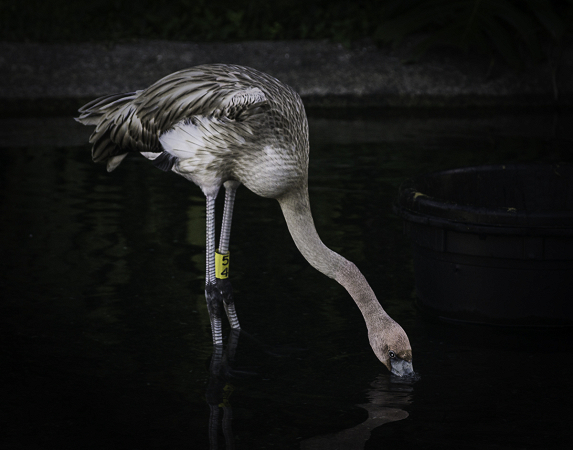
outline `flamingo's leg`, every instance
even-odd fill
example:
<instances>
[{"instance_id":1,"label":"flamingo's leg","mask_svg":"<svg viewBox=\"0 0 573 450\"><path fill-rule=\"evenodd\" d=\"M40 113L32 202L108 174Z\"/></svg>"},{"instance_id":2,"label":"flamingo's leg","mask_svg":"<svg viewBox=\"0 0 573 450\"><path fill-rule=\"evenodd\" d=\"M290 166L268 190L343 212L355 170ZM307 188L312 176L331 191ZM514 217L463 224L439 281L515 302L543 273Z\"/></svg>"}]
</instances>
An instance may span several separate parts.
<instances>
[{"instance_id":1,"label":"flamingo's leg","mask_svg":"<svg viewBox=\"0 0 573 450\"><path fill-rule=\"evenodd\" d=\"M217 257L221 258L222 264L220 269L222 273L217 273L217 285L222 296L224 305L230 324L233 329L240 329L239 321L236 313L232 287L231 283L228 277L229 272L229 245L233 208L236 191L240 184L238 181L228 181L224 183L225 189L225 200L222 225L218 253Z\"/></svg>"},{"instance_id":2,"label":"flamingo's leg","mask_svg":"<svg viewBox=\"0 0 573 450\"><path fill-rule=\"evenodd\" d=\"M216 284L215 265L215 203L217 192L206 195L206 275L205 294L211 323L212 335L214 345L222 345L222 327L221 323L222 309L222 298L221 293Z\"/></svg>"}]
</instances>

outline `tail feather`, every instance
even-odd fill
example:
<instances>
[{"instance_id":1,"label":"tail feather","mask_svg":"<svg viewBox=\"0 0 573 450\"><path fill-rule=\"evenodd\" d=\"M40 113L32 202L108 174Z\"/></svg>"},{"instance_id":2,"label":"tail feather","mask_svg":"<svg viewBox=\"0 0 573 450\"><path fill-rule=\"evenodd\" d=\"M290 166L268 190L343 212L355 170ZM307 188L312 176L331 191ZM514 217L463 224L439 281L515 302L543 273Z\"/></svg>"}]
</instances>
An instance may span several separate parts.
<instances>
[{"instance_id":1,"label":"tail feather","mask_svg":"<svg viewBox=\"0 0 573 450\"><path fill-rule=\"evenodd\" d=\"M79 108L80 115L75 120L85 125L97 126L88 141L93 144L92 151L92 158L94 162L107 162L108 171L115 169L123 159L127 152L154 151L139 140L142 128L141 123L135 114L135 106L134 102L140 91L135 92L115 94L98 98Z\"/></svg>"},{"instance_id":2,"label":"tail feather","mask_svg":"<svg viewBox=\"0 0 573 450\"><path fill-rule=\"evenodd\" d=\"M138 92L131 92L129 93L122 93L103 96L91 101L83 106L77 111L81 114L75 120L85 125L98 125L102 117L103 116L108 113L109 108L113 106L118 100L128 101L132 100Z\"/></svg>"},{"instance_id":3,"label":"tail feather","mask_svg":"<svg viewBox=\"0 0 573 450\"><path fill-rule=\"evenodd\" d=\"M114 170L122 161L127 155L127 153L125 153L109 158L107 161L107 171L110 172Z\"/></svg>"}]
</instances>

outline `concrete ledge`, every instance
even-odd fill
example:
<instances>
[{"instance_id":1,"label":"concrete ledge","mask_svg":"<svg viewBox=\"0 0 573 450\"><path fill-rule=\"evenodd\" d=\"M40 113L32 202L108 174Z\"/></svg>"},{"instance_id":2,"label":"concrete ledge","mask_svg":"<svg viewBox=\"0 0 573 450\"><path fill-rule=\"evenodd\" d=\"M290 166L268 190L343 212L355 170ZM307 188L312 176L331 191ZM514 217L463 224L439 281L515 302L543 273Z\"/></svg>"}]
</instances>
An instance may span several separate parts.
<instances>
[{"instance_id":1,"label":"concrete ledge","mask_svg":"<svg viewBox=\"0 0 573 450\"><path fill-rule=\"evenodd\" d=\"M131 91L144 88L169 73L199 64L220 62L247 65L271 74L295 88L309 106L348 106L444 107L493 106L540 106L555 105L568 106L573 103L573 46L566 49L550 66L546 64L518 73L497 65L492 68L488 59L474 56L466 57L449 51L433 52L416 63L408 64L403 62L407 55L407 46L397 51L366 45L348 49L343 46L322 41L256 42L221 44L205 44L157 41L141 41L109 45L88 43L74 44L0 43L0 98L7 109L46 100L69 101L73 99L89 99L109 93Z\"/></svg>"}]
</instances>

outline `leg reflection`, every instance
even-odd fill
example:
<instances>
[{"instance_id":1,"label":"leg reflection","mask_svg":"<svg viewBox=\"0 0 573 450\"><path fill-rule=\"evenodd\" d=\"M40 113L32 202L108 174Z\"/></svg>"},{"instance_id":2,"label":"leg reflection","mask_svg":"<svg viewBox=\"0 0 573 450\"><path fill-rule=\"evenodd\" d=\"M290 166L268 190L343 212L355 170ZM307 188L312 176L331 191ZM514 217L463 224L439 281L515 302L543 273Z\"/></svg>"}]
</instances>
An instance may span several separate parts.
<instances>
[{"instance_id":1,"label":"leg reflection","mask_svg":"<svg viewBox=\"0 0 573 450\"><path fill-rule=\"evenodd\" d=\"M231 450L235 448L232 430L232 408L230 402L230 397L233 391L233 387L229 381L230 375L232 371L231 367L234 360L239 337L240 330L236 329L232 329L228 341L227 347L225 350L222 345L214 345L213 352L209 369L210 373L206 394L206 398L210 409L209 426L209 433L210 449L215 450L219 448L219 431L220 423L225 443L225 448ZM221 409L223 412L223 416L221 420Z\"/></svg>"}]
</instances>

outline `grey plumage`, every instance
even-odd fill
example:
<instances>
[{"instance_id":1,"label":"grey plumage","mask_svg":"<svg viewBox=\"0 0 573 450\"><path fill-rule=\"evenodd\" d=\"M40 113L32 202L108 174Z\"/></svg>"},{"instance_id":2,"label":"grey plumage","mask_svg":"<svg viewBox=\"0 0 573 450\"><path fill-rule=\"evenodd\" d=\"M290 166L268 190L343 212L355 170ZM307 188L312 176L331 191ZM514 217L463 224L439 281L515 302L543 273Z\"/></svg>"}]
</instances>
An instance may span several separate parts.
<instances>
[{"instance_id":1,"label":"grey plumage","mask_svg":"<svg viewBox=\"0 0 573 450\"><path fill-rule=\"evenodd\" d=\"M246 67L218 64L200 66L170 74L142 91L111 95L94 100L80 109L79 122L96 127L90 138L94 162L107 162L108 171L114 170L128 153L140 153L162 170L171 170L197 184L207 196L208 220L208 252L206 292L208 303L213 295L214 249L214 200L220 187L224 184L231 200L226 204L231 212L235 189L242 184L258 195L278 199L290 232L298 248L310 264L345 287L356 302L363 314L369 331L370 342L377 356L390 370L394 370L390 354L411 365L411 349L405 331L385 313L368 284L356 266L324 245L316 232L310 209L307 184L308 161L309 157L308 126L302 101L296 92L271 76ZM210 310L214 340L216 344L220 341L220 322L216 308ZM229 314L232 323L238 323L233 309Z\"/></svg>"},{"instance_id":2,"label":"grey plumage","mask_svg":"<svg viewBox=\"0 0 573 450\"><path fill-rule=\"evenodd\" d=\"M289 152L288 158L272 157L283 165L284 176L291 178L290 184L305 176L308 157L308 134L303 105L298 95L288 87L272 77L252 69L227 65L197 66L169 75L144 90L131 93L110 95L93 101L81 108L78 121L87 125L97 125L89 141L93 144L92 157L95 162L108 161L108 168L112 170L117 166L110 159L130 152L143 153L163 153L160 137L178 125L189 124L198 127L206 148L198 149L197 163L202 165L201 156L210 163L204 169L216 174L219 179L236 179L246 185L252 184L260 175L251 170L254 165L267 163L260 158L265 156L258 150L279 146ZM273 180L264 180L269 186L253 186L255 192L264 196L277 196ZM207 155L217 154L216 161L211 162Z\"/></svg>"}]
</instances>

